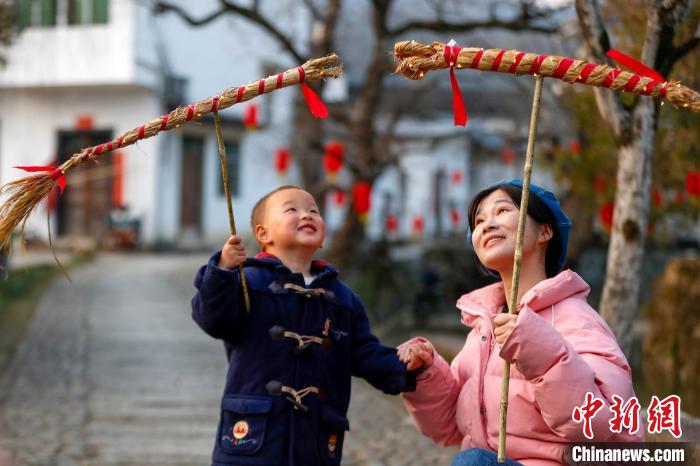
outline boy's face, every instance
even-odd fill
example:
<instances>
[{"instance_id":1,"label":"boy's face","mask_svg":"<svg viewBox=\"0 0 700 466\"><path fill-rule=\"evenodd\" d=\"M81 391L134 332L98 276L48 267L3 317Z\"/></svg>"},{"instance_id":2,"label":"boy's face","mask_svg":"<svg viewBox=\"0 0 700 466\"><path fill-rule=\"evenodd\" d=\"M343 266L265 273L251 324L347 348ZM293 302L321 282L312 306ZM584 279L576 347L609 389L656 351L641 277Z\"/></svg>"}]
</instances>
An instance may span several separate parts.
<instances>
[{"instance_id":1,"label":"boy's face","mask_svg":"<svg viewBox=\"0 0 700 466\"><path fill-rule=\"evenodd\" d=\"M267 199L263 219L263 224L256 226L255 233L259 242L265 246L266 250L272 252L272 249L290 249L302 247L317 249L322 246L325 236L325 225L315 200L308 192L296 189L288 189L275 193Z\"/></svg>"}]
</instances>

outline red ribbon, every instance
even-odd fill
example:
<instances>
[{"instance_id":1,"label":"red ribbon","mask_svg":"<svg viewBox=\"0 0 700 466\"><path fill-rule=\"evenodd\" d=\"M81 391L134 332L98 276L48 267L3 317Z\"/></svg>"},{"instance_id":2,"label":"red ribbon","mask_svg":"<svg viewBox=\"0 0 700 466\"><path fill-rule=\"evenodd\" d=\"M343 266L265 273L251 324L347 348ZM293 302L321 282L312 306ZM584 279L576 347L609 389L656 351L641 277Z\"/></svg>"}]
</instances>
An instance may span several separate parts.
<instances>
[{"instance_id":1,"label":"red ribbon","mask_svg":"<svg viewBox=\"0 0 700 466\"><path fill-rule=\"evenodd\" d=\"M465 126L467 121L467 113L459 85L455 75L454 68L459 52L462 47L447 45L444 50L444 58L446 62L450 67L450 77L453 97L454 126Z\"/></svg>"},{"instance_id":2,"label":"red ribbon","mask_svg":"<svg viewBox=\"0 0 700 466\"><path fill-rule=\"evenodd\" d=\"M62 194L66 185L65 174L61 170L61 169L52 164L53 165L37 166L15 166L14 168L20 169L29 172L51 172L51 179L56 181Z\"/></svg>"},{"instance_id":3,"label":"red ribbon","mask_svg":"<svg viewBox=\"0 0 700 466\"><path fill-rule=\"evenodd\" d=\"M324 119L328 117L328 111L325 105L318 95L304 82L305 74L303 67L298 67L299 76L302 86L302 91L308 107L311 113L315 117Z\"/></svg>"},{"instance_id":4,"label":"red ribbon","mask_svg":"<svg viewBox=\"0 0 700 466\"><path fill-rule=\"evenodd\" d=\"M629 69L636 74L649 78L654 81L645 86L645 94L649 84L652 88L659 84L663 84L659 94L664 97L666 93L667 82L666 79L653 69L645 65L632 57L625 54L616 49L611 49L605 54L613 61Z\"/></svg>"}]
</instances>

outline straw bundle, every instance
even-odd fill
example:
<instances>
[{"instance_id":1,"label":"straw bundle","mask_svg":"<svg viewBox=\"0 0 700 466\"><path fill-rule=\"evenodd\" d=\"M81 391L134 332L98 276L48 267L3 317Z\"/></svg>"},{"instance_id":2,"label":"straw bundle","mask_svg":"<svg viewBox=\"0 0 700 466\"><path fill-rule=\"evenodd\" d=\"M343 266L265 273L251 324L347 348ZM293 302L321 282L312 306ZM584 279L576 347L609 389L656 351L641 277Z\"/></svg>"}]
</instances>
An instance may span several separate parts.
<instances>
[{"instance_id":1,"label":"straw bundle","mask_svg":"<svg viewBox=\"0 0 700 466\"><path fill-rule=\"evenodd\" d=\"M95 159L111 151L131 145L140 140L154 136L161 132L176 128L190 121L201 119L205 114L227 108L238 103L248 101L262 94L286 87L301 83L307 100L318 97L303 83L321 80L328 77L337 79L342 73L342 66L332 66L337 57L334 53L328 56L309 60L303 66L289 69L285 72L240 86L226 89L217 96L203 100L191 105L179 107L167 114L141 125L106 143L84 149L72 156L58 167L45 167L41 170L34 166L32 171L43 171L43 173L30 176L10 182L0 188L0 198L6 198L0 209L0 250L10 249L12 233L20 223L24 223L35 208L58 182L61 186L65 181L65 175L74 167L86 161ZM316 113L311 102L313 116L323 116Z\"/></svg>"},{"instance_id":2,"label":"straw bundle","mask_svg":"<svg viewBox=\"0 0 700 466\"><path fill-rule=\"evenodd\" d=\"M396 72L409 79L420 80L428 71L446 68L465 68L519 74L539 74L546 77L557 78L569 83L578 83L660 98L664 98L676 106L686 108L696 112L700 111L700 94L676 81L665 81L662 77L638 74L607 66L564 57L523 52L512 50L469 48L456 48L456 57L446 54L446 45L437 41L427 45L412 41L403 41L395 44L395 54L399 61Z\"/></svg>"}]
</instances>

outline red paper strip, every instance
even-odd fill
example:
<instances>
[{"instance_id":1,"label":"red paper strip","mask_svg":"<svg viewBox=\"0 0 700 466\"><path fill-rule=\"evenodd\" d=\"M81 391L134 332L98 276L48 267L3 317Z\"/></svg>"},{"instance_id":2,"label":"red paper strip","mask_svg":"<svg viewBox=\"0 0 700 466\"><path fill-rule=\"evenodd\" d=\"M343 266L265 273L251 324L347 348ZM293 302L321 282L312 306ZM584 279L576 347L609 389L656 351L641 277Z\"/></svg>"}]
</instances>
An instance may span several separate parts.
<instances>
[{"instance_id":1,"label":"red paper strip","mask_svg":"<svg viewBox=\"0 0 700 466\"><path fill-rule=\"evenodd\" d=\"M454 66L456 63L461 47L455 46L446 46L444 50L444 59L450 66L450 78L453 95L453 101L454 123L455 126L465 126L467 121L467 112L454 70ZM483 50L480 50L474 58L480 60Z\"/></svg>"},{"instance_id":2,"label":"red paper strip","mask_svg":"<svg viewBox=\"0 0 700 466\"><path fill-rule=\"evenodd\" d=\"M15 166L14 168L20 169L29 172L51 172L51 179L56 181L59 186L62 194L66 185L65 174L59 168L54 165L46 165L44 166Z\"/></svg>"}]
</instances>

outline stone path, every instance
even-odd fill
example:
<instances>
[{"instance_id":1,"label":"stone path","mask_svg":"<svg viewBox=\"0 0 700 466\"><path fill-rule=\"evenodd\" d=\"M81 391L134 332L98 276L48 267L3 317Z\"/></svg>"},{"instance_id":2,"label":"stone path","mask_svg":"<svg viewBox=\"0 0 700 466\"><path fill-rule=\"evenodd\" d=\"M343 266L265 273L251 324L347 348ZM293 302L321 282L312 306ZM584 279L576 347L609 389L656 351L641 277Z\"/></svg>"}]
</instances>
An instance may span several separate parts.
<instances>
[{"instance_id":1,"label":"stone path","mask_svg":"<svg viewBox=\"0 0 700 466\"><path fill-rule=\"evenodd\" d=\"M132 255L103 255L94 262L72 272L73 285L59 277L43 296L26 336L7 371L0 378L0 466L47 465L115 466L158 465L209 465L226 362L220 343L207 337L191 322L189 300L193 292L191 280L198 266L206 261L206 256ZM399 398L385 396L360 380L354 382L349 415L352 430L347 437L343 464L349 466L414 465L448 465L456 450L437 447L414 430Z\"/></svg>"}]
</instances>

